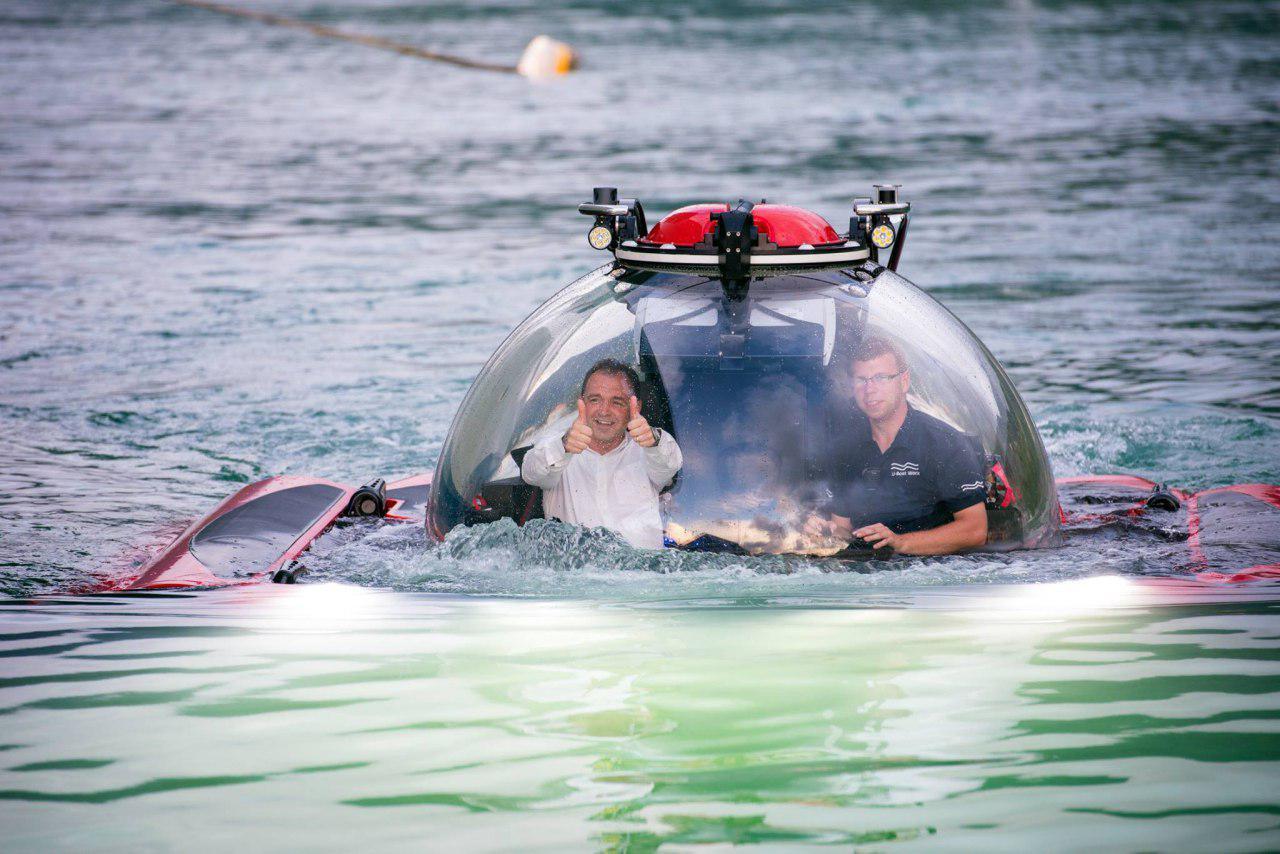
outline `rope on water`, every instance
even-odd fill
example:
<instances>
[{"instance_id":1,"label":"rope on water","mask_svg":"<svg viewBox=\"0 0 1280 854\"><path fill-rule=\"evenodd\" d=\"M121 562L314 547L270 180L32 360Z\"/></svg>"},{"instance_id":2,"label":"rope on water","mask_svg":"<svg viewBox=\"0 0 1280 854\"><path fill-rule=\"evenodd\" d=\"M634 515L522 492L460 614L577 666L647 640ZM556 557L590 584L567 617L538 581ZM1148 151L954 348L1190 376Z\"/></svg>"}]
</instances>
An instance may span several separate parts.
<instances>
[{"instance_id":1,"label":"rope on water","mask_svg":"<svg viewBox=\"0 0 1280 854\"><path fill-rule=\"evenodd\" d=\"M519 73L516 66L484 62L424 49L379 37L348 32L331 27L284 16L199 0L172 0L178 4L283 27L306 31L321 37L347 41L412 57L444 63L465 68L504 73Z\"/></svg>"}]
</instances>

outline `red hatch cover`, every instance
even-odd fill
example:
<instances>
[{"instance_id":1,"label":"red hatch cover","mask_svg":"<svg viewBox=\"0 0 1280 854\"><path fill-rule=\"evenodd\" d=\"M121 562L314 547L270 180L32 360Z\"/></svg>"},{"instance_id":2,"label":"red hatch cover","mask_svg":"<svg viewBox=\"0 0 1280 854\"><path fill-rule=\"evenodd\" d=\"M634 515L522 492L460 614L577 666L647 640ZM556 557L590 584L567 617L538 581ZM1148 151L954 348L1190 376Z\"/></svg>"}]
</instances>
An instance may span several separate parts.
<instances>
[{"instance_id":1,"label":"red hatch cover","mask_svg":"<svg viewBox=\"0 0 1280 854\"><path fill-rule=\"evenodd\" d=\"M816 246L841 242L841 237L823 217L805 209L788 205L758 204L751 211L755 225L769 241L780 247L795 247L806 244ZM709 214L729 210L727 203L690 205L673 211L653 227L643 240L652 244L673 244L679 246L693 246L700 243L714 228Z\"/></svg>"}]
</instances>

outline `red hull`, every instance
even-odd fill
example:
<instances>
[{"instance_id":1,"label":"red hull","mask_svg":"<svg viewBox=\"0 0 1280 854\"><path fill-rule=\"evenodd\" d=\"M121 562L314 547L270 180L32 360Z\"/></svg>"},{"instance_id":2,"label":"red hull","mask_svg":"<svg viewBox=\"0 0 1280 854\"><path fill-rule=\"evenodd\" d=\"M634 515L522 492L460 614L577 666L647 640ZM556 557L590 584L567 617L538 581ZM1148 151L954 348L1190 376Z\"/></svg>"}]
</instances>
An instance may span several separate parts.
<instances>
[{"instance_id":1,"label":"red hull","mask_svg":"<svg viewBox=\"0 0 1280 854\"><path fill-rule=\"evenodd\" d=\"M343 514L357 487L307 477L281 476L260 481L242 488L184 531L159 554L141 568L136 575L107 585L99 592L230 586L262 582L296 559ZM387 484L387 520L397 522L421 522L431 475L419 475Z\"/></svg>"},{"instance_id":2,"label":"red hull","mask_svg":"<svg viewBox=\"0 0 1280 854\"><path fill-rule=\"evenodd\" d=\"M244 487L191 526L135 574L102 589L106 591L215 587L263 582L291 564L343 514L356 488L313 478L275 477ZM1067 477L1057 481L1067 530L1150 521L1164 526L1185 525L1190 572L1201 581L1237 583L1280 578L1280 486L1263 484L1232 485L1191 493L1174 488L1166 488L1183 505L1176 513L1149 508L1148 501L1157 487L1156 481L1129 475ZM420 523L425 519L431 475L420 475L388 484L386 521ZM1258 555L1271 555L1259 562L1246 559Z\"/></svg>"},{"instance_id":3,"label":"red hull","mask_svg":"<svg viewBox=\"0 0 1280 854\"><path fill-rule=\"evenodd\" d=\"M1166 488L1181 501L1185 515L1186 543L1195 577L1203 581L1238 583L1280 578L1280 563L1275 559L1280 552L1280 486L1267 484L1236 484L1191 493L1174 488ZM1120 518L1135 519L1162 512L1148 508L1147 499L1158 486L1154 481L1130 475L1099 475L1058 479L1057 483L1063 499L1083 491L1104 495L1109 505L1105 513L1090 512L1093 508L1063 512L1064 524L1078 526ZM1269 555L1260 562L1239 564L1250 555Z\"/></svg>"}]
</instances>

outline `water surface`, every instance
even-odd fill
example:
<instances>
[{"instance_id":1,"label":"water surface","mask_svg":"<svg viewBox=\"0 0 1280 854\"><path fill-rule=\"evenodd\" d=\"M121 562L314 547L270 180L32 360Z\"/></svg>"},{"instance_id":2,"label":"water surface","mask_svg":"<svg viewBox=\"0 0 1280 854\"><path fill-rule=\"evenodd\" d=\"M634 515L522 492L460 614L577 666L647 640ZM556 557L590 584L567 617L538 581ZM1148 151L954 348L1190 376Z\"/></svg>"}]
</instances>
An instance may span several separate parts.
<instances>
[{"instance_id":1,"label":"water surface","mask_svg":"<svg viewBox=\"0 0 1280 854\"><path fill-rule=\"evenodd\" d=\"M663 844L760 843L1019 851L1047 843L1056 849L1260 850L1280 843L1273 783L1280 760L1274 695L1280 673L1274 601L1251 594L1143 586L1114 576L1055 585L943 589L927 595L901 588L865 597L861 606L782 600L601 604L399 594L342 585L69 601L7 607L0 652L9 662L2 686L7 724L0 806L11 844L24 848L162 846L255 844L344 851L355 837L374 846L496 850L653 850Z\"/></svg>"}]
</instances>

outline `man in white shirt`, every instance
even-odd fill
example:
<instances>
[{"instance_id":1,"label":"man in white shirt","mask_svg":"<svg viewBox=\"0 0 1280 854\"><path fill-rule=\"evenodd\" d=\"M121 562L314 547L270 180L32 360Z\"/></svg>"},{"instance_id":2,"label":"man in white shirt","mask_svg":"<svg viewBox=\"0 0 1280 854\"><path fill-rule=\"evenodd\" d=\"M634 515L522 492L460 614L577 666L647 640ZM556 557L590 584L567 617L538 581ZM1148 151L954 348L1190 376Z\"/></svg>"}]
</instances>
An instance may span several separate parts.
<instances>
[{"instance_id":1,"label":"man in white shirt","mask_svg":"<svg viewBox=\"0 0 1280 854\"><path fill-rule=\"evenodd\" d=\"M602 526L617 532L636 548L663 548L663 530L658 504L659 491L671 481L682 465L682 454L672 435L651 426L641 414L636 392L638 379L633 369L620 362L606 358L592 367L584 378L577 406L579 414L567 434L544 437L525 454L520 471L525 482L543 489L544 512L549 517L588 527Z\"/></svg>"}]
</instances>

